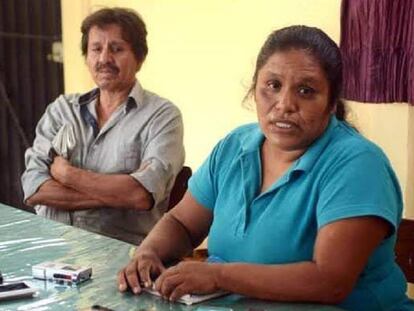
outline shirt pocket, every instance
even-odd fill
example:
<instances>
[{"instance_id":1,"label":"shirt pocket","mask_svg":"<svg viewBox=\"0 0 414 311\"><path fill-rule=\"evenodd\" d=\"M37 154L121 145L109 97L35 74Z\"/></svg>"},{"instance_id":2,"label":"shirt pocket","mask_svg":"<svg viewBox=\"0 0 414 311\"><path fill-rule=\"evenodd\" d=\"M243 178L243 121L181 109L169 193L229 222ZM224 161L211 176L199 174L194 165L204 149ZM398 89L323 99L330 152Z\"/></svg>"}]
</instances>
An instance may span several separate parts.
<instances>
[{"instance_id":1,"label":"shirt pocket","mask_svg":"<svg viewBox=\"0 0 414 311\"><path fill-rule=\"evenodd\" d=\"M135 171L139 168L141 162L141 158L140 149L137 143L132 143L130 144L124 144L122 150L124 150L120 153L119 158L118 165L120 165L121 170L125 173L131 173Z\"/></svg>"}]
</instances>

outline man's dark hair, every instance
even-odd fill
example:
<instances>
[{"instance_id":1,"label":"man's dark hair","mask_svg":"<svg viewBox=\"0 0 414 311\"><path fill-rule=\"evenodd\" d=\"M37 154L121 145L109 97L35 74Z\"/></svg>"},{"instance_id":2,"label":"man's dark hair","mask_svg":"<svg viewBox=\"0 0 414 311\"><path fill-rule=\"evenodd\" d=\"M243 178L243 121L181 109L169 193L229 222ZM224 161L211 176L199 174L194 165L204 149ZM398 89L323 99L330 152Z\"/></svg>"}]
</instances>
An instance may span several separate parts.
<instances>
[{"instance_id":1,"label":"man's dark hair","mask_svg":"<svg viewBox=\"0 0 414 311\"><path fill-rule=\"evenodd\" d=\"M123 39L130 44L137 60L140 62L144 61L148 52L148 48L146 39L147 33L145 24L139 14L133 10L124 8L103 8L91 14L84 19L81 26L82 37L81 42L81 47L82 53L85 57L87 53L89 34L90 29L94 26L101 28L111 24L115 24L120 26L122 33Z\"/></svg>"},{"instance_id":2,"label":"man's dark hair","mask_svg":"<svg viewBox=\"0 0 414 311\"><path fill-rule=\"evenodd\" d=\"M292 49L297 49L306 51L310 55L317 61L325 73L329 84L329 104L331 107L336 105L336 117L340 120L345 120L345 107L343 102L340 98L342 90L342 58L339 48L336 43L321 30L314 27L296 25L283 28L275 31L270 34L261 49L257 57L256 66L251 85L248 95L254 92L257 82L258 72L264 66L268 60L275 52L282 51L286 51Z\"/></svg>"}]
</instances>

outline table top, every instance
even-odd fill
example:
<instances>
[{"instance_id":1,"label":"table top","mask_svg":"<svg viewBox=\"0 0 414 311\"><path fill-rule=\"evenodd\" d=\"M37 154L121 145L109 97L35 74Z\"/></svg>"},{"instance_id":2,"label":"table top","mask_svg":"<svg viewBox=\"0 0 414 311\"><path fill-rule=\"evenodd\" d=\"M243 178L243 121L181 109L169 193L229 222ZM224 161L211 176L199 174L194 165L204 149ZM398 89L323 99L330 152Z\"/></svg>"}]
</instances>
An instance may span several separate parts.
<instances>
[{"instance_id":1,"label":"table top","mask_svg":"<svg viewBox=\"0 0 414 311\"><path fill-rule=\"evenodd\" d=\"M134 246L127 243L58 223L15 208L0 204L0 269L5 280L23 280L33 287L38 291L34 298L0 302L0 310L37 310L41 311L50 310L86 310L92 306L98 304L119 311L135 310L139 311L190 310L202 311L251 310L291 310L324 310L329 311L342 310L336 307L313 304L293 304L269 302L251 299L237 295L230 295L191 306L187 306L177 303L172 303L146 293L136 296L129 293L124 294L117 291L116 272L127 263L134 250ZM75 265L92 267L93 272L92 279L78 286L67 286L48 281L34 280L31 276L31 266L46 261L57 261Z\"/></svg>"}]
</instances>

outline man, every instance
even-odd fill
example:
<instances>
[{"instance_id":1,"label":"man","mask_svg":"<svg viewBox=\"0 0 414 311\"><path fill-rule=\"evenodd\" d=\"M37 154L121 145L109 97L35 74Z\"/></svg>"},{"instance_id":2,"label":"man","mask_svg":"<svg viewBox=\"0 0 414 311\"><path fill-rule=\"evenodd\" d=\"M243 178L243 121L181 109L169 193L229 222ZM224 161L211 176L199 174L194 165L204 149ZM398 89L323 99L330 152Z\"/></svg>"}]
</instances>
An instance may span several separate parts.
<instances>
[{"instance_id":1,"label":"man","mask_svg":"<svg viewBox=\"0 0 414 311\"><path fill-rule=\"evenodd\" d=\"M138 245L167 208L170 193L176 176L181 169L184 161L182 113L171 102L143 89L135 77L147 55L146 28L140 17L132 10L120 8L104 8L86 17L82 24L82 52L97 88L85 94L60 95L47 109L37 126L33 147L28 149L25 156L26 168L22 180L26 203L35 207L36 212L40 215ZM70 141L63 152L56 152L56 140L58 138Z\"/></svg>"}]
</instances>

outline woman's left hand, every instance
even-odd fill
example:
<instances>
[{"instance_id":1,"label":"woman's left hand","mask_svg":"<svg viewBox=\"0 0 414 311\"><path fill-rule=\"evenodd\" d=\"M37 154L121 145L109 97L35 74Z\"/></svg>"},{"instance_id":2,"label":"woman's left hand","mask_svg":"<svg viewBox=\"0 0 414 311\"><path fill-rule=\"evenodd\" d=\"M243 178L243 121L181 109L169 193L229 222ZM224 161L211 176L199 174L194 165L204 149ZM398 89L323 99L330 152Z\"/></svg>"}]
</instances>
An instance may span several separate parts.
<instances>
[{"instance_id":1,"label":"woman's left hand","mask_svg":"<svg viewBox=\"0 0 414 311\"><path fill-rule=\"evenodd\" d=\"M221 264L211 264L203 262L185 261L164 271L158 278L155 283L155 289L160 292L163 297L172 301L174 301L186 294L205 294L214 292L220 289L219 288L217 278Z\"/></svg>"}]
</instances>

